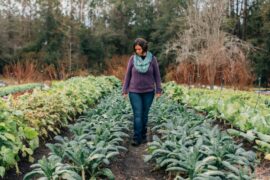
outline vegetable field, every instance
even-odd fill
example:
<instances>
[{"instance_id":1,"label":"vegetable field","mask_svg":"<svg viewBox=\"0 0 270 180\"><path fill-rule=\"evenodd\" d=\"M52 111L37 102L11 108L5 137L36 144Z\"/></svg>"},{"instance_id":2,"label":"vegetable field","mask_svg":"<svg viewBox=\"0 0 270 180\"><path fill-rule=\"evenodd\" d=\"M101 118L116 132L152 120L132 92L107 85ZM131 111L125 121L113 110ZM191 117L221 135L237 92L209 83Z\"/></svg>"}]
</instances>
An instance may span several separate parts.
<instances>
[{"instance_id":1,"label":"vegetable field","mask_svg":"<svg viewBox=\"0 0 270 180\"><path fill-rule=\"evenodd\" d=\"M189 89L171 82L163 85L165 91L161 97L155 99L149 114L149 120L148 143L135 147L129 146L132 138L132 113L129 100L122 97L120 92L121 84L115 77L109 76L96 77L90 76L85 78L79 77L60 82L54 82L48 90L37 88L16 98L10 95L0 100L0 136L1 140L0 149L0 174L3 180L12 170L19 174L12 179L72 179L76 180L97 179L139 179L143 177L150 179L178 179L201 180L206 179L221 180L225 179L234 180L242 180L270 178L266 175L258 177L256 170L263 159L269 156L270 133L268 125L269 120L269 97L245 92L239 92L227 90L223 92L198 89ZM44 141L49 153L44 154L41 159L34 159L34 154L39 153L36 149L41 146ZM29 161L28 172L21 173L19 163L22 159ZM69 132L69 136L65 136L62 132L66 128ZM53 143L46 143L50 138L54 139Z\"/></svg>"}]
</instances>

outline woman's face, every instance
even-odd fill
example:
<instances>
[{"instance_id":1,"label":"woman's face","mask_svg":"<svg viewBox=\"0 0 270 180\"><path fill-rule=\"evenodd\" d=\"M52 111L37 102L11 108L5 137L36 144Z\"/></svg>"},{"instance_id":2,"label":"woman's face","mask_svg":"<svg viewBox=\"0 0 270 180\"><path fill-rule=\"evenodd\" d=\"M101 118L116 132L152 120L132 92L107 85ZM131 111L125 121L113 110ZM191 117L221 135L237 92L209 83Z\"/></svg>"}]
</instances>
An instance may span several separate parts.
<instances>
[{"instance_id":1,"label":"woman's face","mask_svg":"<svg viewBox=\"0 0 270 180\"><path fill-rule=\"evenodd\" d=\"M144 55L142 47L140 45L136 45L135 47L135 51L137 55L141 56Z\"/></svg>"}]
</instances>

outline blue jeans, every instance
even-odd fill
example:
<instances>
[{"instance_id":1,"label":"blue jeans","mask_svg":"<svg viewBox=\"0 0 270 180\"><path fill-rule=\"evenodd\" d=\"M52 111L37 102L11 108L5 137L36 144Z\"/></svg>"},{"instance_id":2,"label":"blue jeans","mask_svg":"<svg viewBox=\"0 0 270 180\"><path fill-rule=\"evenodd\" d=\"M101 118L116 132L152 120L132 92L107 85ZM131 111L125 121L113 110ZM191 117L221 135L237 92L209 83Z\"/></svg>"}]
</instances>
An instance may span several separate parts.
<instances>
[{"instance_id":1,"label":"blue jeans","mask_svg":"<svg viewBox=\"0 0 270 180\"><path fill-rule=\"evenodd\" d=\"M129 97L133 111L134 119L133 117L134 125L134 134L133 138L137 143L141 143L142 139L146 139L147 128L148 116L149 111L154 98L155 93L153 90L152 92L140 93L129 92Z\"/></svg>"}]
</instances>

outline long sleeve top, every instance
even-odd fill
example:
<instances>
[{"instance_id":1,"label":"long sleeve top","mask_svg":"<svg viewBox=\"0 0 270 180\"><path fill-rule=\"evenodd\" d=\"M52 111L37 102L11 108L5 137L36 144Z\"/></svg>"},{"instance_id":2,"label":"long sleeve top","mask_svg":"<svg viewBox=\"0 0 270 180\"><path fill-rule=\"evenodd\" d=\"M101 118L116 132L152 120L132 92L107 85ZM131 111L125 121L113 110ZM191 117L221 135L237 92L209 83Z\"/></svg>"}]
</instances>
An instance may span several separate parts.
<instances>
[{"instance_id":1,"label":"long sleeve top","mask_svg":"<svg viewBox=\"0 0 270 180\"><path fill-rule=\"evenodd\" d=\"M150 92L154 90L155 90L157 94L162 92L161 85L161 81L159 68L157 60L155 56L153 56L153 58L151 62L150 63L148 71L146 73L142 73L138 72L134 66L133 62L134 56L131 56L129 60L125 76L124 84L123 85L122 92L123 94L127 94L129 92L142 93L146 92Z\"/></svg>"}]
</instances>

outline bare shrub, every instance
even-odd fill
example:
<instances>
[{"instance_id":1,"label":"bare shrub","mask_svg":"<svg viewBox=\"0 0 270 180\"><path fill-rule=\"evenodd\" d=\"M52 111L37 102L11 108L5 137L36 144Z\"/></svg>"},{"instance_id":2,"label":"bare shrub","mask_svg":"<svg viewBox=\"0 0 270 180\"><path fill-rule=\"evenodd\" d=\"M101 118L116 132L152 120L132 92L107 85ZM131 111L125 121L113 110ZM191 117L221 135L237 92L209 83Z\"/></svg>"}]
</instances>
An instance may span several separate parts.
<instances>
[{"instance_id":1,"label":"bare shrub","mask_svg":"<svg viewBox=\"0 0 270 180\"><path fill-rule=\"evenodd\" d=\"M57 79L58 77L57 72L55 66L51 64L52 65L45 65L43 69L44 77L45 79L54 80L52 79Z\"/></svg>"},{"instance_id":2,"label":"bare shrub","mask_svg":"<svg viewBox=\"0 0 270 180\"><path fill-rule=\"evenodd\" d=\"M122 81L124 81L125 74L128 62L130 56L126 55L122 55L124 56L114 56L109 60L106 61L105 66L106 66L104 74L105 73L107 75L113 75L120 79Z\"/></svg>"},{"instance_id":3,"label":"bare shrub","mask_svg":"<svg viewBox=\"0 0 270 180\"><path fill-rule=\"evenodd\" d=\"M212 86L223 79L226 84L241 87L249 85L252 83L254 77L250 69L249 63L246 55L250 50L250 45L243 41L242 41L235 37L222 31L221 28L226 13L227 5L227 0L195 0L190 3L186 12L186 22L187 30L177 36L179 37L168 44L167 52L175 52L177 56L178 67L174 70L176 74L174 78L178 75L183 77L178 78L179 82L189 83L191 82L201 84L206 84ZM194 67L191 70L190 67Z\"/></svg>"},{"instance_id":4,"label":"bare shrub","mask_svg":"<svg viewBox=\"0 0 270 180\"><path fill-rule=\"evenodd\" d=\"M37 62L33 60L27 60L25 61L18 61L20 62L9 64L11 65L6 65L3 70L3 76L6 78L12 78L16 79L18 83L24 83L38 81L41 79L42 79L42 75L38 70L37 66Z\"/></svg>"}]
</instances>

